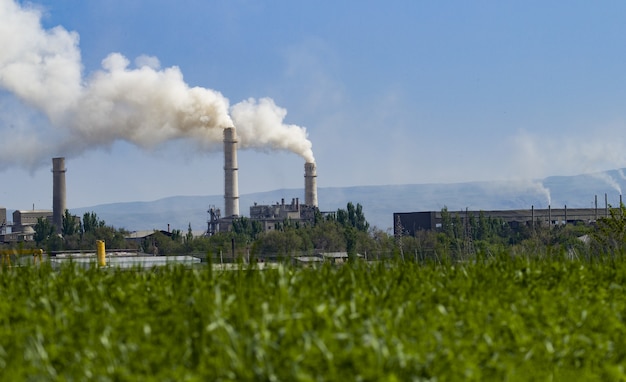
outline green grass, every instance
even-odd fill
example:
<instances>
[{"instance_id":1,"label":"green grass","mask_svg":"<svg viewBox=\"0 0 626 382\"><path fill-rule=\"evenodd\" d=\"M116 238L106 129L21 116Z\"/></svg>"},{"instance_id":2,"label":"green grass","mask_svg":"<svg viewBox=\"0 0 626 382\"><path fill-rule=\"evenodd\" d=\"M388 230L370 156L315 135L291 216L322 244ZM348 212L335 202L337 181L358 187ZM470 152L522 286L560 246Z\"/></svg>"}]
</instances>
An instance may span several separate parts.
<instances>
[{"instance_id":1,"label":"green grass","mask_svg":"<svg viewBox=\"0 0 626 382\"><path fill-rule=\"evenodd\" d=\"M235 380L515 380L625 380L626 348L626 261L591 262L556 259L530 260L504 257L455 265L390 262L376 265L361 264L315 269L284 268L262 271L245 270L221 272L179 266L140 271L85 269L69 265L55 271L46 266L4 269L0 270L0 380L152 380L156 381Z\"/></svg>"}]
</instances>

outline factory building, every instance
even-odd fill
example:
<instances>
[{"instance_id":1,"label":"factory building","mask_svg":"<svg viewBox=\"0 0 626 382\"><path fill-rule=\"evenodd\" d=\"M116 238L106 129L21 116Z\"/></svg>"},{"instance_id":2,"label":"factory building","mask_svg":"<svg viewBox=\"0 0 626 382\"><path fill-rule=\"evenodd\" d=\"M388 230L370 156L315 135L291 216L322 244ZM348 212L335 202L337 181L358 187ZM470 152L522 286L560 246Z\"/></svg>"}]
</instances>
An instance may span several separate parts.
<instances>
[{"instance_id":1,"label":"factory building","mask_svg":"<svg viewBox=\"0 0 626 382\"><path fill-rule=\"evenodd\" d=\"M281 198L281 202L273 205L257 205L256 203L250 207L250 219L261 222L264 231L271 231L286 221L308 224L314 223L317 207L313 206L300 204L298 198L294 198L289 204L285 204L285 200Z\"/></svg>"},{"instance_id":2,"label":"factory building","mask_svg":"<svg viewBox=\"0 0 626 382\"><path fill-rule=\"evenodd\" d=\"M17 210L13 212L13 225L12 227L14 231L20 231L29 226L33 226L37 224L38 219L42 218L52 222L53 215L53 211L49 210Z\"/></svg>"},{"instance_id":3,"label":"factory building","mask_svg":"<svg viewBox=\"0 0 626 382\"><path fill-rule=\"evenodd\" d=\"M13 218L13 222L10 226L12 232L7 232L5 228L9 227L8 222L0 235L0 241L7 243L12 242L33 241L35 232L34 227L37 223L38 219L45 219L51 222L53 215L53 211L49 210L17 210L12 213ZM6 215L6 208L4 211L4 215Z\"/></svg>"},{"instance_id":4,"label":"factory building","mask_svg":"<svg viewBox=\"0 0 626 382\"><path fill-rule=\"evenodd\" d=\"M277 203L273 205L257 205L256 203L250 207L250 219L261 222L263 226L264 231L269 231L274 229L284 222L289 221L295 223L313 224L315 220L315 215L318 210L317 187L316 177L317 176L315 163L306 162L304 167L305 171L304 175L305 181L305 187L304 191L305 197L305 204L300 204L299 198L292 199L290 204L285 204L284 199L281 199L281 203Z\"/></svg>"},{"instance_id":5,"label":"factory building","mask_svg":"<svg viewBox=\"0 0 626 382\"><path fill-rule=\"evenodd\" d=\"M514 228L522 225L547 227L564 224L574 224L579 223L588 224L593 223L599 219L610 216L608 204L602 209L596 208L566 208L554 209L550 207L546 209L534 209L478 211L463 210L459 211L448 211L450 219L459 219L463 225L472 219L477 219L481 216L488 219L498 219ZM422 211L424 212L393 213L394 229L394 236L404 235L415 236L416 232L421 231L438 230L442 228L443 218L442 211Z\"/></svg>"}]
</instances>

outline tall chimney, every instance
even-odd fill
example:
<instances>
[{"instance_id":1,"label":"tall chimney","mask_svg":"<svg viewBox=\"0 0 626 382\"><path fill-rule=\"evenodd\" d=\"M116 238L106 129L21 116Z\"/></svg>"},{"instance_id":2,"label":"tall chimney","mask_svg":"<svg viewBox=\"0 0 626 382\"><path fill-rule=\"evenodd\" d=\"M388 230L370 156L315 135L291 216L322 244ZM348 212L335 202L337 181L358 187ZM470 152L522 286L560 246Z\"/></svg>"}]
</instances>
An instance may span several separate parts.
<instances>
[{"instance_id":1,"label":"tall chimney","mask_svg":"<svg viewBox=\"0 0 626 382\"><path fill-rule=\"evenodd\" d=\"M224 196L225 200L225 218L231 218L239 215L238 177L237 152L237 139L236 132L234 127L224 128L224 160L225 182L225 192Z\"/></svg>"},{"instance_id":2,"label":"tall chimney","mask_svg":"<svg viewBox=\"0 0 626 382\"><path fill-rule=\"evenodd\" d=\"M57 158L53 158L52 161L53 166L52 170L53 174L53 223L56 227L56 232L60 233L62 229L63 218L66 208L66 194L65 171L66 173L65 164L65 158L61 157Z\"/></svg>"},{"instance_id":3,"label":"tall chimney","mask_svg":"<svg viewBox=\"0 0 626 382\"><path fill-rule=\"evenodd\" d=\"M313 162L306 162L305 165L305 204L309 206L313 206L318 207L316 173L316 164Z\"/></svg>"}]
</instances>

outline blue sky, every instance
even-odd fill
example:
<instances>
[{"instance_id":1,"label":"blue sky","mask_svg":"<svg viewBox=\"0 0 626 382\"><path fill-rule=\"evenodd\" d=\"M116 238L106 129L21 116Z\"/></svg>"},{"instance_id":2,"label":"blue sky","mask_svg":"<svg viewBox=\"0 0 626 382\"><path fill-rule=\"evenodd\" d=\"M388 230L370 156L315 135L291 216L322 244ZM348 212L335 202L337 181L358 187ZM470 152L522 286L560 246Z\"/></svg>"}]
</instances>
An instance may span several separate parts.
<instances>
[{"instance_id":1,"label":"blue sky","mask_svg":"<svg viewBox=\"0 0 626 382\"><path fill-rule=\"evenodd\" d=\"M194 1L116 0L98 1L32 1L42 11L41 26L47 30L58 26L78 34L83 82L102 69L101 62L112 53L120 53L132 63L139 56L157 57L162 71L176 65L189 86L218 90L232 105L250 98L268 97L287 112L284 122L306 128L318 166L318 187L532 179L553 175L570 175L626 167L626 3L616 1L591 4L581 1L496 2L356 1ZM124 201L147 201L175 195L214 195L223 193L223 153L218 150L199 150L187 139L175 139L145 150L123 140L74 152L51 151L51 155L66 155L68 208ZM50 158L33 163L25 150L0 157L0 205L12 208L52 208ZM303 187L303 159L292 152L259 148L239 151L239 193ZM10 141L17 130L34 131L50 123L40 110L6 90L0 90L0 150L22 143ZM53 140L57 128L49 128L42 136Z\"/></svg>"}]
</instances>

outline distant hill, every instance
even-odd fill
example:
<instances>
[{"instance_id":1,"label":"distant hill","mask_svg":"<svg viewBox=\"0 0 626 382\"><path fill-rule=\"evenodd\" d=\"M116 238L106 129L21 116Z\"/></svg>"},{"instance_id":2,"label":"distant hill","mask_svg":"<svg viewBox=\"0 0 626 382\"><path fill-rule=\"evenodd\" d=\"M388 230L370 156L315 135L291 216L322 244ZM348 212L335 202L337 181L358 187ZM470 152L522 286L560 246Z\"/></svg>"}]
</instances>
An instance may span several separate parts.
<instances>
[{"instance_id":1,"label":"distant hill","mask_svg":"<svg viewBox=\"0 0 626 382\"><path fill-rule=\"evenodd\" d=\"M598 199L598 206L604 208L606 193L609 205L618 206L621 189L626 187L624 171L620 169L600 173L571 176L554 176L538 181L476 182L445 184L423 184L318 188L318 198L321 211L335 211L339 208L346 208L347 202L360 203L370 225L386 230L392 228L393 212L405 212L439 210L445 206L450 210L498 210L530 208L546 208L549 204L555 208L569 207L590 208L594 206L596 194ZM206 230L209 205L223 209L223 195L207 196L175 196L149 202L129 202L108 204L72 209L72 213L81 217L83 213L93 211L108 224L129 230L166 229L169 223L171 228L186 231L189 223L194 231ZM272 191L240 195L240 212L247 217L250 205L279 203L283 197L286 203L290 203L292 198L298 198L302 202L304 198L302 189L281 189Z\"/></svg>"}]
</instances>

